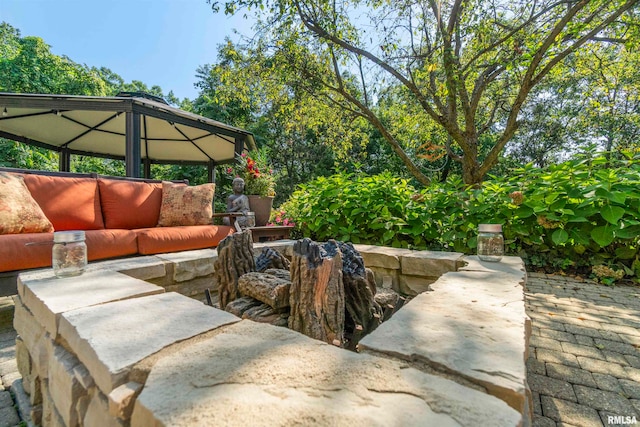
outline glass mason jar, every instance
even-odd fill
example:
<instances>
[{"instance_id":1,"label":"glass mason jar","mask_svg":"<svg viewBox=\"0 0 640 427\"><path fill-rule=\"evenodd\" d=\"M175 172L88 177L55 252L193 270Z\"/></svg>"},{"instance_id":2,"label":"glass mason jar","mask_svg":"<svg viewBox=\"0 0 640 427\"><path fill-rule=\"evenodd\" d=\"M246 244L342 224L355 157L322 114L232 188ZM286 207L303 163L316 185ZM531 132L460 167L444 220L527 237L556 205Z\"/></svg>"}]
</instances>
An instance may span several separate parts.
<instances>
[{"instance_id":1,"label":"glass mason jar","mask_svg":"<svg viewBox=\"0 0 640 427\"><path fill-rule=\"evenodd\" d=\"M59 232L54 232L54 244L52 250L52 265L54 273L57 277L66 277L79 275L83 273L87 264L87 248L85 242L85 231L61 231Z\"/></svg>"},{"instance_id":2,"label":"glass mason jar","mask_svg":"<svg viewBox=\"0 0 640 427\"><path fill-rule=\"evenodd\" d=\"M504 239L502 233L502 228L501 224L480 224L478 228L477 247L477 254L479 259L483 261L496 262L500 261L504 253Z\"/></svg>"}]
</instances>

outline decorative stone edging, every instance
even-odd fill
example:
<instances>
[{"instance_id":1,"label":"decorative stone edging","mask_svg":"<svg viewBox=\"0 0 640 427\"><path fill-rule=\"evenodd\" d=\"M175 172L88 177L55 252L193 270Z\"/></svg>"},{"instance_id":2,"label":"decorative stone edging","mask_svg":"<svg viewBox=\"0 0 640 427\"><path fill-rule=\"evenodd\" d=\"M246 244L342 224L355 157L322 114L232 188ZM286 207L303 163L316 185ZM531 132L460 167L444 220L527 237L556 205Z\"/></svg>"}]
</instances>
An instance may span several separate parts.
<instances>
[{"instance_id":1,"label":"decorative stone edging","mask_svg":"<svg viewBox=\"0 0 640 427\"><path fill-rule=\"evenodd\" d=\"M378 285L418 294L432 288L434 292L421 293L362 342L362 353L353 353L304 337L296 332L240 319L164 288L183 286L191 291L209 283L215 250L203 250L90 264L88 273L74 278L55 279L49 269L22 274L19 279L14 325L19 335L16 351L23 383L35 407L41 406L43 425L206 425L221 420L228 424L282 425L292 422L347 425L352 423L434 425L530 425L525 366L529 324L524 309L525 270L520 258L507 257L496 265L458 254L405 250L356 245L367 265L375 271ZM287 255L289 243L278 242L270 245Z\"/></svg>"}]
</instances>

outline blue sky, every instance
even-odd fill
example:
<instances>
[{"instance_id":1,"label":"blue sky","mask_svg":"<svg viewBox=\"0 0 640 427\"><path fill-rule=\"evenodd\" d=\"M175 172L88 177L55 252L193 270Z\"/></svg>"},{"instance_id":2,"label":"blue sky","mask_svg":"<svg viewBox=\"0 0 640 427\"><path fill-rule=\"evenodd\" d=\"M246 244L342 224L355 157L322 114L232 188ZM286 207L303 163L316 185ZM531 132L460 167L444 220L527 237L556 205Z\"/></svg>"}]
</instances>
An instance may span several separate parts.
<instances>
[{"instance_id":1,"label":"blue sky","mask_svg":"<svg viewBox=\"0 0 640 427\"><path fill-rule=\"evenodd\" d=\"M240 38L233 30L245 35L251 35L250 22L240 17L227 17L222 12L214 14L206 0L0 0L0 21L5 21L21 31L22 36L38 36L50 45L54 54L67 56L75 62L92 66L109 68L127 81L140 80L148 86L159 85L166 94L172 89L176 97L194 99L198 94L194 87L196 67L216 62L217 48L227 36L236 42Z\"/></svg>"}]
</instances>

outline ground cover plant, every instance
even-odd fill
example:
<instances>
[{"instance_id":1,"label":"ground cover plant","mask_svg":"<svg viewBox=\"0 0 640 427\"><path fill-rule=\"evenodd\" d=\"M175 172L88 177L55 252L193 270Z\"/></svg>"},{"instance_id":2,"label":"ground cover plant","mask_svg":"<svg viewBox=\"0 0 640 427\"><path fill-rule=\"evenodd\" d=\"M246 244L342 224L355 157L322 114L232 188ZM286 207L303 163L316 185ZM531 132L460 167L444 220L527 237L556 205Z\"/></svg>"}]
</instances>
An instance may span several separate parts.
<instances>
[{"instance_id":1,"label":"ground cover plant","mask_svg":"<svg viewBox=\"0 0 640 427\"><path fill-rule=\"evenodd\" d=\"M482 223L502 223L507 254L521 256L530 270L561 271L588 276L608 285L622 279L640 281L640 258L638 252L640 229L640 162L630 156L617 161L602 156L580 158L541 169L529 165L513 170L506 176L492 176L479 187L465 185L459 177L451 177L446 183L435 183L419 191L407 181L387 173L373 176L342 173L301 184L280 210L295 219L297 229L302 235L321 240L332 238L354 242L418 249L451 250L471 254L475 253L477 226Z\"/></svg>"}]
</instances>

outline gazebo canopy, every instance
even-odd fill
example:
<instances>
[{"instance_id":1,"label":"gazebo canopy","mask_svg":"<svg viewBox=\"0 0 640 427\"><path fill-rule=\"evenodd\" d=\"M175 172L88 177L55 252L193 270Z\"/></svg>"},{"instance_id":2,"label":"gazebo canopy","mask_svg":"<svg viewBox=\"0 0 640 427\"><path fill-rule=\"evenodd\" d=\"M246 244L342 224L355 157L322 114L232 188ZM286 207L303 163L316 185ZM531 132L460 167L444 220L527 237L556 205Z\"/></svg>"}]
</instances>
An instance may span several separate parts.
<instances>
[{"instance_id":1,"label":"gazebo canopy","mask_svg":"<svg viewBox=\"0 0 640 427\"><path fill-rule=\"evenodd\" d=\"M142 165L145 178L149 175L150 164L181 164L208 165L211 179L213 166L231 162L246 149L256 148L252 133L191 113L170 106L160 98L136 92L109 97L0 93L0 137L54 150L60 152L60 170L69 171L70 154L77 154L125 160L127 176L140 177Z\"/></svg>"}]
</instances>

